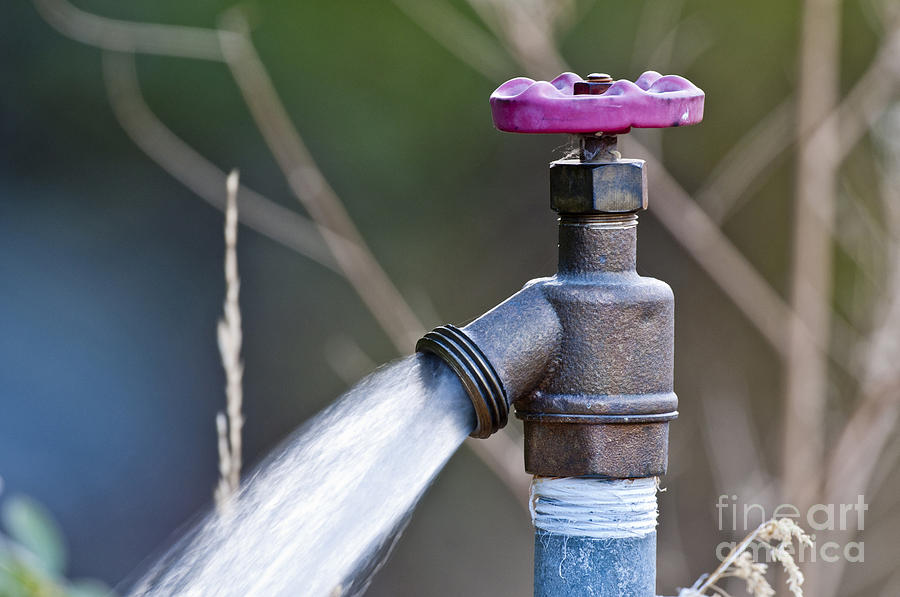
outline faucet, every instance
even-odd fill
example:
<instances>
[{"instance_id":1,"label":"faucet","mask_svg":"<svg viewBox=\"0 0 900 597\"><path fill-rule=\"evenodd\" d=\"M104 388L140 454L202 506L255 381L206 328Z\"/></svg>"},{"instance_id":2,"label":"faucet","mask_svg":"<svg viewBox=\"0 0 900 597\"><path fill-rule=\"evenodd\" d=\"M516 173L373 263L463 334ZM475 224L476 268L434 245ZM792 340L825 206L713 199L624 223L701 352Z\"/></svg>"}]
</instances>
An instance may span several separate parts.
<instances>
[{"instance_id":1,"label":"faucet","mask_svg":"<svg viewBox=\"0 0 900 597\"><path fill-rule=\"evenodd\" d=\"M696 124L702 120L704 93L683 77L647 71L633 82L596 73L584 78L568 72L548 82L519 77L502 84L490 97L494 125L501 131L538 134L565 133L572 137L571 151L549 166L550 205L559 217L559 257L557 274L527 282L523 289L463 328L441 325L420 339L415 349L437 355L456 373L475 407L477 422L473 437L486 438L507 424L511 406L524 424L524 469L533 476L531 507L535 528L535 597L586 595L649 597L655 596L656 522L656 478L666 472L669 423L677 417L677 398L673 390L674 296L668 284L636 273L637 214L648 207L647 174L643 160L621 158L616 137L635 128L660 128Z\"/></svg>"}]
</instances>

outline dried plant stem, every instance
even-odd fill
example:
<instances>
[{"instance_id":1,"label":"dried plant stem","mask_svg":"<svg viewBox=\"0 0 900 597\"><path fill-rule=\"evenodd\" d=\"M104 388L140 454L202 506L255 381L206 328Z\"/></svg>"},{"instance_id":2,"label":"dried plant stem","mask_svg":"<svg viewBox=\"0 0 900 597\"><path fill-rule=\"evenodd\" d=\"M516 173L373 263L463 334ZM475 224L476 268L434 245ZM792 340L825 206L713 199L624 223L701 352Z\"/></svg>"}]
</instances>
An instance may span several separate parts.
<instances>
[{"instance_id":1,"label":"dried plant stem","mask_svg":"<svg viewBox=\"0 0 900 597\"><path fill-rule=\"evenodd\" d=\"M741 201L762 184L785 151L789 148L793 139L791 128L795 108L793 98L782 101L738 140L710 172L705 182L695 194L696 200L715 223L720 224L743 205Z\"/></svg>"},{"instance_id":2,"label":"dried plant stem","mask_svg":"<svg viewBox=\"0 0 900 597\"><path fill-rule=\"evenodd\" d=\"M764 462L763 444L755 427L750 409L753 402L747 398L748 390L738 374L725 380L714 378L709 381L709 388L698 395L700 410L703 416L702 437L710 462L711 473L719 493L734 493L759 504L772 504L775 499L773 481Z\"/></svg>"},{"instance_id":3,"label":"dried plant stem","mask_svg":"<svg viewBox=\"0 0 900 597\"><path fill-rule=\"evenodd\" d=\"M732 148L712 171L707 180L694 196L715 222L720 223L735 213L752 190L761 186L780 158L797 138L790 126L794 119L791 113L797 110L794 100L786 98L740 140ZM872 61L837 108L832 110L826 118L812 124L814 129L799 132L812 144L826 142L833 133L833 128L838 125L840 142L834 149L842 162L857 144L873 121L889 104L900 79L900 23L895 21L888 29L887 35Z\"/></svg>"},{"instance_id":4,"label":"dried plant stem","mask_svg":"<svg viewBox=\"0 0 900 597\"><path fill-rule=\"evenodd\" d=\"M900 334L900 206L900 175L896 169L900 164L900 145L894 140L895 147L886 147L888 161L881 195L888 235L887 251L891 258L881 305L877 310L878 316L867 343L863 348L862 360L865 364L857 407L842 431L830 458L825 493L827 499L839 500L848 494L866 487L870 481L882 452L900 415L900 372L896 364L900 356L900 345L896 342ZM900 131L900 108L897 117L881 135L893 140Z\"/></svg>"},{"instance_id":5,"label":"dried plant stem","mask_svg":"<svg viewBox=\"0 0 900 597\"><path fill-rule=\"evenodd\" d=\"M227 415L223 412L218 412L215 419L217 436L217 444L219 477L217 486L214 493L215 502L217 511L221 513L228 511L228 505L237 488L231 487L230 478L230 472L232 467L228 433Z\"/></svg>"},{"instance_id":6,"label":"dried plant stem","mask_svg":"<svg viewBox=\"0 0 900 597\"><path fill-rule=\"evenodd\" d=\"M525 472L523 466L522 443L523 439L510 425L496 433L487 440L471 438L467 439L465 444L481 459L501 482L505 485L520 504L528 511L529 505L528 497L532 478Z\"/></svg>"},{"instance_id":7,"label":"dried plant stem","mask_svg":"<svg viewBox=\"0 0 900 597\"><path fill-rule=\"evenodd\" d=\"M692 202L686 191L657 162L650 167L658 181L660 197L653 210L717 284L721 286L781 355L784 351L787 322L793 321L799 331L803 323L715 224L732 210L720 209L712 220ZM241 33L127 22L104 18L82 11L63 0L33 0L41 13L51 24L67 36L101 48L218 60L223 60L223 47L240 53L249 40ZM896 23L870 66L838 108L808 133L811 144L824 142L835 122L839 126L841 142L836 149L838 162L843 159L890 100L897 85L900 50L900 31ZM121 122L139 146L179 180L204 198L219 197L223 173L167 130L148 110L144 112L116 110ZM699 194L707 205L716 200L734 204L767 171L792 140L780 123L791 104L783 104L764 127L738 143L728 160ZM497 7L501 0L472 0L508 52L529 72L554 76L556 72L542 73L554 64L563 67L549 22L553 17L553 10L527 14L514 2ZM326 251L319 247L322 262L343 271L331 254L333 245L343 243L350 245L337 251L352 256L357 253L356 244L330 228L326 229L287 209L294 221L302 222L311 233L292 234L290 225L279 228L258 224L263 232L284 243L315 245L330 237ZM509 23L526 18L545 23L538 27L539 43L521 37L511 38ZM880 401L862 400L851 421L876 421L883 408ZM209 168L177 167L177 160L165 160L167 149L186 148L184 155L200 158L192 162ZM249 207L252 190L241 188L242 219L258 211L267 212L269 223L278 220L276 210L254 210ZM505 450L489 450L488 465L500 475L511 466L501 455ZM449 47L466 27L462 24L437 40ZM768 151L759 152L748 139L770 139ZM553 45L549 58L535 59L534 48ZM840 445L866 426L849 424ZM670 196L688 211L672 210L662 213ZM815 344L818 351L827 350L809 329L804 330L808 342ZM490 67L476 66L480 71L498 69L503 61L496 53ZM501 435L480 447L513 440ZM473 56L456 53L471 65ZM834 463L832 470L845 469L848 465ZM422 23L424 19L408 11L411 17ZM368 292L351 281L358 293ZM742 176L732 176L739 169L746 168ZM761 159L747 161L749 153ZM289 179L306 174L293 172ZM843 458L852 461L855 451ZM509 16L513 10L519 13L515 18ZM150 139L142 145L140 136ZM723 187L716 182L730 182Z\"/></svg>"},{"instance_id":8,"label":"dried plant stem","mask_svg":"<svg viewBox=\"0 0 900 597\"><path fill-rule=\"evenodd\" d=\"M244 422L242 410L243 396L242 382L244 367L241 357L242 336L241 313L239 305L240 280L238 273L236 245L238 216L237 197L239 182L238 172L234 169L227 178L227 202L225 224L225 268L226 296L224 302L224 315L217 326L217 339L222 363L226 378L226 415L219 413L216 420L217 424L221 478L216 493L216 501L220 509L239 489L242 464L242 430Z\"/></svg>"},{"instance_id":9,"label":"dried plant stem","mask_svg":"<svg viewBox=\"0 0 900 597\"><path fill-rule=\"evenodd\" d=\"M839 0L806 0L804 4L797 103L797 135L800 140L798 153L793 231L793 257L790 297L792 310L796 315L788 327L788 340L785 364L785 422L782 444L783 490L786 500L802 508L813 501L823 479L824 465L825 404L828 393L828 362L822 351L815 347L828 347L830 338L832 282L832 243L831 230L834 224L837 182L839 131L836 120L827 118L837 106L841 6ZM814 341L809 343L809 334L813 335Z\"/></svg>"},{"instance_id":10,"label":"dried plant stem","mask_svg":"<svg viewBox=\"0 0 900 597\"><path fill-rule=\"evenodd\" d=\"M115 117L130 139L151 159L176 180L217 209L225 212L226 200L221 191L227 175L171 131L148 107L141 93L133 53L103 52L103 71L109 100ZM244 185L239 186L240 203L239 218L241 223L329 269L337 271L337 266L331 253L325 245L317 228L308 218L271 200Z\"/></svg>"},{"instance_id":11,"label":"dried plant stem","mask_svg":"<svg viewBox=\"0 0 900 597\"><path fill-rule=\"evenodd\" d=\"M702 595L707 591L714 587L716 582L720 580L727 569L732 566L740 555L744 553L757 538L763 527L766 523L758 527L733 548L726 557L719 565L696 589L691 589L698 595Z\"/></svg>"},{"instance_id":12,"label":"dried plant stem","mask_svg":"<svg viewBox=\"0 0 900 597\"><path fill-rule=\"evenodd\" d=\"M201 28L132 22L102 17L79 9L65 0L33 0L35 6L45 21L67 37L101 49L128 52L135 52L220 61L221 57L220 43L215 31Z\"/></svg>"},{"instance_id":13,"label":"dried plant stem","mask_svg":"<svg viewBox=\"0 0 900 597\"><path fill-rule=\"evenodd\" d=\"M532 73L539 78L552 78L567 68L560 53L556 33L559 22L573 23L567 16L574 13L577 9L576 2L569 0L537 0L529 2L522 2L515 0L468 0L469 4L487 26L503 44L509 54L521 65L529 65Z\"/></svg>"},{"instance_id":14,"label":"dried plant stem","mask_svg":"<svg viewBox=\"0 0 900 597\"><path fill-rule=\"evenodd\" d=\"M444 47L465 63L471 65L488 80L500 80L510 75L514 66L496 39L461 14L450 3L443 0L431 0L425 3L418 0L393 0L394 4L412 20L416 22L434 38L446 40ZM461 38L468 40L466 44L456 43Z\"/></svg>"},{"instance_id":15,"label":"dried plant stem","mask_svg":"<svg viewBox=\"0 0 900 597\"><path fill-rule=\"evenodd\" d=\"M768 567L765 562L755 562L749 550L755 541L777 562L785 569L787 587L795 597L803 597L802 585L805 579L798 567L794 558L794 541L796 541L796 549L814 547L810 538L793 520L784 518L764 522L734 547L716 569L709 575L698 580L693 587L681 591L678 597L701 597L712 594L728 597L726 592L715 584L721 580L730 577L742 579L746 583L748 591L755 597L769 597L775 593L765 577Z\"/></svg>"},{"instance_id":16,"label":"dried plant stem","mask_svg":"<svg viewBox=\"0 0 900 597\"><path fill-rule=\"evenodd\" d=\"M246 24L238 11L232 9L223 18L223 25L228 28L223 33L223 54L253 118L286 178L290 188L321 231L330 231L354 243L335 242L332 235L322 234L341 270L401 353L407 353L425 329L369 250L340 200L321 172L290 119L264 67L246 33Z\"/></svg>"},{"instance_id":17,"label":"dried plant stem","mask_svg":"<svg viewBox=\"0 0 900 597\"><path fill-rule=\"evenodd\" d=\"M885 463L882 456L900 421L900 369L896 368L900 356L900 344L896 341L900 334L900 207L900 178L897 168L900 163L900 145L895 140L900 129L900 111L894 121L889 120L879 132L882 137L894 142L883 143L887 159L881 191L888 240L886 249L890 259L885 286L873 329L863 350L861 360L865 364L856 407L841 431L828 460L823 499L824 503L847 503L871 489L876 469ZM832 564L818 567L815 582L821 597L833 597L840 587L839 579L847 563L842 559ZM833 530L829 538L841 544L852 539L855 530Z\"/></svg>"}]
</instances>

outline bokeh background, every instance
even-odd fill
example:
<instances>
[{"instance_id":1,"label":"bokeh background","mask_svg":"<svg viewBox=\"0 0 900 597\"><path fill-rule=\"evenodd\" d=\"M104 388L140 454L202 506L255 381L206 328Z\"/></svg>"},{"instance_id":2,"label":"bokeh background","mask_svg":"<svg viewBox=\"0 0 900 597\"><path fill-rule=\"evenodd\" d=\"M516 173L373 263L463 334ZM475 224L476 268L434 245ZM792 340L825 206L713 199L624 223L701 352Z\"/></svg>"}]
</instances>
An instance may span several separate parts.
<instances>
[{"instance_id":1,"label":"bokeh background","mask_svg":"<svg viewBox=\"0 0 900 597\"><path fill-rule=\"evenodd\" d=\"M900 509L895 424L898 405L897 236L898 165L900 48L896 5L887 0L577 2L477 0L199 2L79 0L76 9L61 0L13 0L2 5L0 51L0 469L5 495L28 494L52 511L68 540L70 575L97 577L122 591L211 500L217 477L215 413L224 408L223 375L214 333L222 302L224 174L198 167L197 156L224 172L239 167L243 184L296 214L308 214L295 195L315 191L316 173L299 168L291 188L226 63L140 51L170 47L149 35L133 59L122 41L90 16L205 28L247 26L258 56L306 147L382 267L423 327L471 319L555 266L555 220L547 205L546 163L562 154L563 137L501 134L492 128L487 97L504 80L521 74L550 79L564 68L633 79L648 69L685 75L707 92L705 123L693 128L635 132L622 142L624 154L651 160L651 210L640 219L639 271L670 282L677 296L676 385L682 415L671 428L670 469L661 498L659 591L668 595L715 567L714 546L734 536L717 528L716 496L726 494L772 507L785 500L801 504L867 495L866 563L811 570L810 577L831 579L811 595L896 595ZM239 233L245 364L245 456L252 463L373 367L414 348L380 324L346 278L301 252L323 244L313 232L298 248L296 218L276 217ZM395 554L373 583L370 595L525 595L531 593L531 526L523 501L474 451L463 447L423 500ZM160 122L197 153L191 155L159 130ZM242 217L253 217L253 205L241 203ZM290 134L276 122L274 138Z\"/></svg>"}]
</instances>

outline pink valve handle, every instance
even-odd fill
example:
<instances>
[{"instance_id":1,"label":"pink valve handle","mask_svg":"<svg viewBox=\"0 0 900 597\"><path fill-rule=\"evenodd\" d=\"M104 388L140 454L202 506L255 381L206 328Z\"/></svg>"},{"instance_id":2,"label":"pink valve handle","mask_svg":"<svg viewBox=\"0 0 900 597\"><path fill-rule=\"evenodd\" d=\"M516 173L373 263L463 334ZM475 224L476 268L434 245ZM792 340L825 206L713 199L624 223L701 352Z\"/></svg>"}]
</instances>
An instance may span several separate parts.
<instances>
[{"instance_id":1,"label":"pink valve handle","mask_svg":"<svg viewBox=\"0 0 900 597\"><path fill-rule=\"evenodd\" d=\"M562 73L552 81L537 81L524 77L511 79L496 89L489 99L495 126L502 131L522 133L594 133L601 132L612 135L626 133L632 128L663 128L698 124L702 119L705 93L685 78L675 75L663 76L653 71L646 71L635 81L617 80L601 95L574 95L574 85L584 80L572 72Z\"/></svg>"}]
</instances>

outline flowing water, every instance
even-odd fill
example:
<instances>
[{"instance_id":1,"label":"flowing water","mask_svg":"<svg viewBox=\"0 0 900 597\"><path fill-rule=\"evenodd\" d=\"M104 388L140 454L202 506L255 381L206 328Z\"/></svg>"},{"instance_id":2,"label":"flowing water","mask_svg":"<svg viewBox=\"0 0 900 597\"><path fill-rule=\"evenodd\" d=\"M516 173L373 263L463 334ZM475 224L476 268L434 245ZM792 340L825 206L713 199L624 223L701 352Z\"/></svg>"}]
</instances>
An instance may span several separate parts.
<instances>
[{"instance_id":1,"label":"flowing water","mask_svg":"<svg viewBox=\"0 0 900 597\"><path fill-rule=\"evenodd\" d=\"M377 370L299 430L257 469L244 484L229 513L210 515L184 539L134 588L132 595L161 596L345 596L361 594L399 535L411 511L436 474L475 426L473 407L457 379L447 367L431 356L414 355Z\"/></svg>"}]
</instances>

